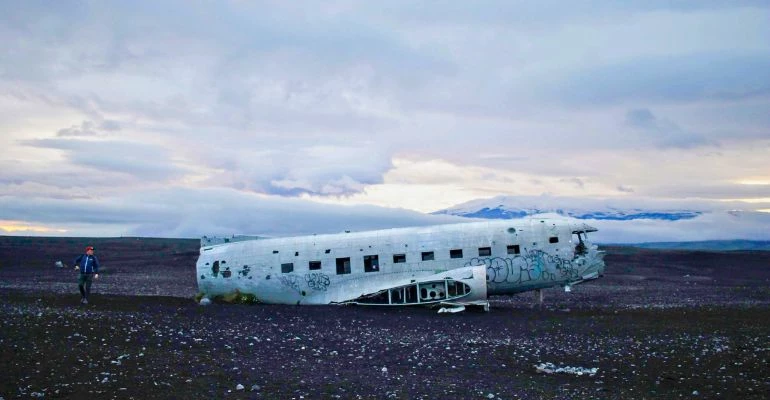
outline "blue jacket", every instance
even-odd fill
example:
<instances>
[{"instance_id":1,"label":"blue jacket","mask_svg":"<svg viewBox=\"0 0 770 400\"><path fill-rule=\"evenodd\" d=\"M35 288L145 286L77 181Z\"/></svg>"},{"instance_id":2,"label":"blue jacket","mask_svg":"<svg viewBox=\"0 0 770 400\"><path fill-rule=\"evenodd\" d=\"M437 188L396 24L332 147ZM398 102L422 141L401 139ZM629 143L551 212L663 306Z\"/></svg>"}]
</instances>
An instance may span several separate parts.
<instances>
[{"instance_id":1,"label":"blue jacket","mask_svg":"<svg viewBox=\"0 0 770 400\"><path fill-rule=\"evenodd\" d=\"M80 274L98 273L99 265L98 259L93 255L83 254L76 258L73 265L80 266Z\"/></svg>"}]
</instances>

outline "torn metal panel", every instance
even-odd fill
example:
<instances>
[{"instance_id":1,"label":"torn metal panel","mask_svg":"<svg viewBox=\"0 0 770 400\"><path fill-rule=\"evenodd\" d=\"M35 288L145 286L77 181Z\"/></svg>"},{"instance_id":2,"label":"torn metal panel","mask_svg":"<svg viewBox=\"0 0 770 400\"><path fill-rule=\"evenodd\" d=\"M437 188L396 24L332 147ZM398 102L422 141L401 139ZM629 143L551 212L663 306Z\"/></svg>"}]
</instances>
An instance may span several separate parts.
<instances>
[{"instance_id":1,"label":"torn metal panel","mask_svg":"<svg viewBox=\"0 0 770 400\"><path fill-rule=\"evenodd\" d=\"M385 288L372 293L365 294L346 303L366 305L400 306L407 305L426 305L457 301L468 301L483 300L487 298L487 294L485 278L485 270L482 266L462 268L428 276L415 280L408 284Z\"/></svg>"}]
</instances>

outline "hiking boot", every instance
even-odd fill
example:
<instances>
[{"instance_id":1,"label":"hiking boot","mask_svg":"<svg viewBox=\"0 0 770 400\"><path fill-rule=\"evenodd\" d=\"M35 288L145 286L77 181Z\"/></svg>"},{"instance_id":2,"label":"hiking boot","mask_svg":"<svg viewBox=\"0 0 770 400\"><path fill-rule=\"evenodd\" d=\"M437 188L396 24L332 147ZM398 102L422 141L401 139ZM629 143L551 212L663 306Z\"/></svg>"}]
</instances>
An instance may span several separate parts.
<instances>
[{"instance_id":1,"label":"hiking boot","mask_svg":"<svg viewBox=\"0 0 770 400\"><path fill-rule=\"evenodd\" d=\"M84 304L85 298L81 298L80 303L80 304Z\"/></svg>"},{"instance_id":2,"label":"hiking boot","mask_svg":"<svg viewBox=\"0 0 770 400\"><path fill-rule=\"evenodd\" d=\"M88 301L85 297L82 301L82 304L87 305L88 303Z\"/></svg>"}]
</instances>

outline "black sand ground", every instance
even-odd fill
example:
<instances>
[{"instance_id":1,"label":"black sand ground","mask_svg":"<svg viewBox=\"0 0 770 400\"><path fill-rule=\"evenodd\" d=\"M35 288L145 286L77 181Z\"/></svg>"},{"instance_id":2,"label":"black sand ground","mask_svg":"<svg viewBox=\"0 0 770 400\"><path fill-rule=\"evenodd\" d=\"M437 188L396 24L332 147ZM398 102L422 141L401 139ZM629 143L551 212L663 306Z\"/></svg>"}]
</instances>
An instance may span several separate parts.
<instances>
[{"instance_id":1,"label":"black sand ground","mask_svg":"<svg viewBox=\"0 0 770 400\"><path fill-rule=\"evenodd\" d=\"M196 291L194 269L198 241L154 239L81 239L0 237L0 398L266 398L472 398L769 398L770 386L770 252L699 252L644 250L620 247L608 248L606 276L600 280L575 287L571 293L548 289L545 309L531 309L533 294L493 298L490 313L470 312L448 315L421 308L310 307L223 305L199 306L191 300ZM89 306L79 306L74 271L54 268L57 259L69 264L87 243L95 245L104 269ZM534 365L542 364L599 369L596 374L538 373Z\"/></svg>"}]
</instances>

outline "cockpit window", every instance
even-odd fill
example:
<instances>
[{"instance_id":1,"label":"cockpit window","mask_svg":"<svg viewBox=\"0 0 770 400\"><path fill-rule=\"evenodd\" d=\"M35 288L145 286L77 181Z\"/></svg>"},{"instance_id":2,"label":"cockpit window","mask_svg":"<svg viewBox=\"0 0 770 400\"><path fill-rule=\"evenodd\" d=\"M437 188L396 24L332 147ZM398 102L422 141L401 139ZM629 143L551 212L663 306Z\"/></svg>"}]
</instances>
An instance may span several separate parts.
<instances>
[{"instance_id":1,"label":"cockpit window","mask_svg":"<svg viewBox=\"0 0 770 400\"><path fill-rule=\"evenodd\" d=\"M575 255L578 256L583 255L587 253L587 248L583 238L584 233L580 232L576 234L578 239L578 243L575 247Z\"/></svg>"}]
</instances>

